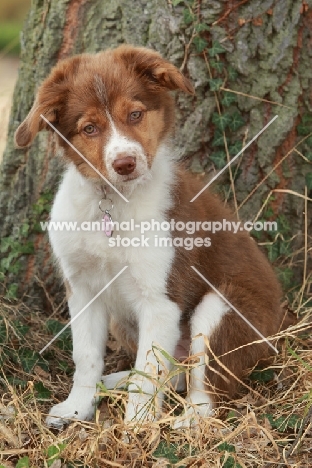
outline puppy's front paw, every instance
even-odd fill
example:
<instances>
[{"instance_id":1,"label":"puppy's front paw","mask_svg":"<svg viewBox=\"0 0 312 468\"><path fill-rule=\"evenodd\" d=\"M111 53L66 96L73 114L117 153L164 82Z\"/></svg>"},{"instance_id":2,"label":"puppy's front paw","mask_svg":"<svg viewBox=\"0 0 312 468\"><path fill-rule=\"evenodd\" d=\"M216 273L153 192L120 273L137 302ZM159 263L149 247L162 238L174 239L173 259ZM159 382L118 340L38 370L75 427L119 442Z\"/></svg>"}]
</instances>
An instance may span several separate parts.
<instances>
[{"instance_id":1,"label":"puppy's front paw","mask_svg":"<svg viewBox=\"0 0 312 468\"><path fill-rule=\"evenodd\" d=\"M181 429L185 428L189 429L189 428L198 426L200 418L206 418L213 415L213 411L212 407L210 403L205 403L201 404L187 404L187 407L184 413L176 418L173 424L173 429Z\"/></svg>"},{"instance_id":2,"label":"puppy's front paw","mask_svg":"<svg viewBox=\"0 0 312 468\"><path fill-rule=\"evenodd\" d=\"M69 397L67 400L52 407L46 420L47 425L58 429L62 429L66 425L70 423L72 419L85 420L92 419L94 412L94 407L91 401L87 404L82 401L78 401Z\"/></svg>"},{"instance_id":3,"label":"puppy's front paw","mask_svg":"<svg viewBox=\"0 0 312 468\"><path fill-rule=\"evenodd\" d=\"M125 422L129 425L134 424L138 422L141 423L149 421L153 421L158 419L160 415L159 397L156 395L145 393L141 391L135 391L136 386L130 383L129 390L129 398L128 403L126 409L125 418Z\"/></svg>"}]
</instances>

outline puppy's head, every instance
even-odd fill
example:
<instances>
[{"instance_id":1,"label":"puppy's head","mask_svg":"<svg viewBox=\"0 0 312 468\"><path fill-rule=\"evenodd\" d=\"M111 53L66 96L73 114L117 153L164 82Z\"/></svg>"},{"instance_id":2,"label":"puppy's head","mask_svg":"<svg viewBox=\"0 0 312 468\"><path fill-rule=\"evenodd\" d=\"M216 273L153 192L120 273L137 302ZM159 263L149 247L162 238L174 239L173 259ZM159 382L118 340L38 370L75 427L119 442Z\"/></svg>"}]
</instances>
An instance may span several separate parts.
<instances>
[{"instance_id":1,"label":"puppy's head","mask_svg":"<svg viewBox=\"0 0 312 468\"><path fill-rule=\"evenodd\" d=\"M84 54L59 62L40 87L32 109L16 131L15 138L18 147L29 146L37 133L43 128L50 129L50 125L40 116L43 115L95 168L115 185L133 184L147 176L158 148L172 131L174 120L174 107L169 91L178 89L193 95L193 87L177 68L162 58L156 51L124 45L112 50L108 50L94 55ZM59 145L63 147L66 157L70 159L84 176L92 178L100 177L66 141L57 135Z\"/></svg>"}]
</instances>

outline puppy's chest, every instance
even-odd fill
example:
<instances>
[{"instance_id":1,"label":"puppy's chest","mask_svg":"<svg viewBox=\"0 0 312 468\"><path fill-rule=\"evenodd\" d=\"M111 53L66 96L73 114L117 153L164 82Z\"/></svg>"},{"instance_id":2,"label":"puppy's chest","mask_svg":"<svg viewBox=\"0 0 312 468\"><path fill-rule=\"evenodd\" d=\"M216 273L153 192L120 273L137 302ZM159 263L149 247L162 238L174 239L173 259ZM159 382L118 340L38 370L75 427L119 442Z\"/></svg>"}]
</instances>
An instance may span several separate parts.
<instances>
[{"instance_id":1,"label":"puppy's chest","mask_svg":"<svg viewBox=\"0 0 312 468\"><path fill-rule=\"evenodd\" d=\"M166 216L156 203L146 196L144 200L140 197L134 197L127 203L122 200L114 200L114 207L110 210L111 220L115 223L112 236L106 234L107 229L103 224L104 213L99 208L100 194L90 193L69 192L67 187L61 186L56 196L51 215L51 222L69 221L74 228L58 231L50 231L50 238L55 254L61 261L65 258L67 263L74 264L79 267L93 271L105 268L109 265L139 264L146 261L151 267L164 262L166 270L172 259L173 253L171 248L159 249L155 246L155 236L168 236L168 232L157 228L146 232L141 228L152 221L160 226L166 220Z\"/></svg>"}]
</instances>

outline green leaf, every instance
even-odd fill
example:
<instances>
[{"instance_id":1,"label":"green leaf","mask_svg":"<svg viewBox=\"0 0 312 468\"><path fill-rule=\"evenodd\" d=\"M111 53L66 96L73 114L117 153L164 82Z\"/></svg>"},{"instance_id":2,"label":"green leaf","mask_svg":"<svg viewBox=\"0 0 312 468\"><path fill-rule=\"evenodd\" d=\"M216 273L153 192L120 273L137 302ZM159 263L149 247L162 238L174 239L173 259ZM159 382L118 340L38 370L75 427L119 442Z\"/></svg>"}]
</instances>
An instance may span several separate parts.
<instances>
[{"instance_id":1,"label":"green leaf","mask_svg":"<svg viewBox=\"0 0 312 468\"><path fill-rule=\"evenodd\" d=\"M16 463L16 468L29 468L29 457L27 456L24 457L18 460L17 465Z\"/></svg>"},{"instance_id":2,"label":"green leaf","mask_svg":"<svg viewBox=\"0 0 312 468\"><path fill-rule=\"evenodd\" d=\"M21 387L23 389L27 387L27 381L23 380L13 376L7 376L7 379L10 384L15 387Z\"/></svg>"},{"instance_id":3,"label":"green leaf","mask_svg":"<svg viewBox=\"0 0 312 468\"><path fill-rule=\"evenodd\" d=\"M0 252L2 253L6 253L11 248L14 241L12 238L13 237L3 237L1 241Z\"/></svg>"},{"instance_id":4,"label":"green leaf","mask_svg":"<svg viewBox=\"0 0 312 468\"><path fill-rule=\"evenodd\" d=\"M20 233L22 237L26 238L29 234L30 229L30 225L26 222L22 224L20 229Z\"/></svg>"},{"instance_id":5,"label":"green leaf","mask_svg":"<svg viewBox=\"0 0 312 468\"><path fill-rule=\"evenodd\" d=\"M64 373L69 374L71 373L73 369L66 361L62 360L58 361L58 367L59 367L61 371L66 372Z\"/></svg>"},{"instance_id":6,"label":"green leaf","mask_svg":"<svg viewBox=\"0 0 312 468\"><path fill-rule=\"evenodd\" d=\"M209 26L207 24L203 23L198 23L197 25L196 23L194 30L198 33L205 31L209 31Z\"/></svg>"},{"instance_id":7,"label":"green leaf","mask_svg":"<svg viewBox=\"0 0 312 468\"><path fill-rule=\"evenodd\" d=\"M222 100L221 101L222 105L226 107L230 106L233 103L237 101L237 97L234 93L228 92L224 92L224 96Z\"/></svg>"},{"instance_id":8,"label":"green leaf","mask_svg":"<svg viewBox=\"0 0 312 468\"><path fill-rule=\"evenodd\" d=\"M208 51L211 58L217 55L218 54L225 53L226 51L222 45L217 41L213 41L212 46Z\"/></svg>"},{"instance_id":9,"label":"green leaf","mask_svg":"<svg viewBox=\"0 0 312 468\"><path fill-rule=\"evenodd\" d=\"M229 128L233 131L237 131L240 128L245 125L245 122L240 113L238 111L231 115L231 120L229 124Z\"/></svg>"},{"instance_id":10,"label":"green leaf","mask_svg":"<svg viewBox=\"0 0 312 468\"><path fill-rule=\"evenodd\" d=\"M274 262L279 256L279 250L278 243L276 242L272 243L274 244L270 244L266 245L267 250L268 254L268 259L269 257L270 262Z\"/></svg>"},{"instance_id":11,"label":"green leaf","mask_svg":"<svg viewBox=\"0 0 312 468\"><path fill-rule=\"evenodd\" d=\"M225 459L224 455L221 460L222 462L222 468L242 468L242 466L238 463L235 460L232 456L230 456L226 459L225 463L223 463Z\"/></svg>"},{"instance_id":12,"label":"green leaf","mask_svg":"<svg viewBox=\"0 0 312 468\"><path fill-rule=\"evenodd\" d=\"M231 121L231 116L227 113L226 113L219 115L219 114L215 112L212 117L212 121L216 126L219 130L224 131L227 127Z\"/></svg>"},{"instance_id":13,"label":"green leaf","mask_svg":"<svg viewBox=\"0 0 312 468\"><path fill-rule=\"evenodd\" d=\"M274 378L274 373L273 369L266 369L262 370L258 369L260 370L254 370L249 376L251 380L260 382L264 382L264 383L272 381Z\"/></svg>"},{"instance_id":14,"label":"green leaf","mask_svg":"<svg viewBox=\"0 0 312 468\"><path fill-rule=\"evenodd\" d=\"M288 257L288 256L292 255L293 251L292 253L291 242L289 241L282 241L281 239L279 253L284 256Z\"/></svg>"},{"instance_id":15,"label":"green leaf","mask_svg":"<svg viewBox=\"0 0 312 468\"><path fill-rule=\"evenodd\" d=\"M25 254L33 254L34 252L34 246L33 242L28 242L20 246L20 253Z\"/></svg>"},{"instance_id":16,"label":"green leaf","mask_svg":"<svg viewBox=\"0 0 312 468\"><path fill-rule=\"evenodd\" d=\"M153 345L152 347L153 351L155 349L160 352L163 357L171 364L174 366L178 366L179 367L180 362L164 350Z\"/></svg>"},{"instance_id":17,"label":"green leaf","mask_svg":"<svg viewBox=\"0 0 312 468\"><path fill-rule=\"evenodd\" d=\"M16 320L12 322L14 326L14 329L20 337L24 337L27 333L28 332L30 327L29 326L24 324L18 320Z\"/></svg>"},{"instance_id":18,"label":"green leaf","mask_svg":"<svg viewBox=\"0 0 312 468\"><path fill-rule=\"evenodd\" d=\"M312 190L312 172L306 174L305 179L306 185L308 190Z\"/></svg>"},{"instance_id":19,"label":"green leaf","mask_svg":"<svg viewBox=\"0 0 312 468\"><path fill-rule=\"evenodd\" d=\"M232 445L227 443L228 442L223 442L217 447L220 452L224 451L232 453L235 452L235 446Z\"/></svg>"},{"instance_id":20,"label":"green leaf","mask_svg":"<svg viewBox=\"0 0 312 468\"><path fill-rule=\"evenodd\" d=\"M8 288L5 297L7 299L15 299L17 298L18 288L18 284L14 283L11 283Z\"/></svg>"},{"instance_id":21,"label":"green leaf","mask_svg":"<svg viewBox=\"0 0 312 468\"><path fill-rule=\"evenodd\" d=\"M300 123L297 127L297 131L298 135L303 136L304 136L308 135L311 131L311 126L305 125L304 123Z\"/></svg>"},{"instance_id":22,"label":"green leaf","mask_svg":"<svg viewBox=\"0 0 312 468\"><path fill-rule=\"evenodd\" d=\"M220 61L212 59L211 59L209 63L210 63L211 67L215 69L220 73L223 69L224 67L224 63Z\"/></svg>"},{"instance_id":23,"label":"green leaf","mask_svg":"<svg viewBox=\"0 0 312 468\"><path fill-rule=\"evenodd\" d=\"M284 288L287 289L292 285L293 277L294 273L292 269L290 268L277 269L279 268L275 269L277 270L278 277Z\"/></svg>"},{"instance_id":24,"label":"green leaf","mask_svg":"<svg viewBox=\"0 0 312 468\"><path fill-rule=\"evenodd\" d=\"M183 19L185 24L187 25L193 22L194 22L195 18L194 14L187 8L186 7L183 11Z\"/></svg>"},{"instance_id":25,"label":"green leaf","mask_svg":"<svg viewBox=\"0 0 312 468\"><path fill-rule=\"evenodd\" d=\"M230 65L227 69L228 73L228 77L230 81L236 81L236 80L238 76L238 72L231 66Z\"/></svg>"},{"instance_id":26,"label":"green leaf","mask_svg":"<svg viewBox=\"0 0 312 468\"><path fill-rule=\"evenodd\" d=\"M214 135L213 142L212 140L212 145L213 147L220 146L224 147L224 138L223 133L217 130Z\"/></svg>"},{"instance_id":27,"label":"green leaf","mask_svg":"<svg viewBox=\"0 0 312 468\"><path fill-rule=\"evenodd\" d=\"M298 425L299 421L301 421L301 417L295 414L294 414L287 416L282 416L278 418L274 419L273 415L271 414L265 414L264 417L266 417L269 421L272 427L272 428L276 429L280 432L284 432L288 429L295 429Z\"/></svg>"},{"instance_id":28,"label":"green leaf","mask_svg":"<svg viewBox=\"0 0 312 468\"><path fill-rule=\"evenodd\" d=\"M277 219L278 227L278 232L284 235L288 234L291 230L288 219L287 219L285 215L281 214L280 214ZM273 211L272 213L274 214Z\"/></svg>"},{"instance_id":29,"label":"green leaf","mask_svg":"<svg viewBox=\"0 0 312 468\"><path fill-rule=\"evenodd\" d=\"M229 146L228 151L229 149L229 154L232 156L236 156L241 150L243 146L242 142L240 141L236 141L233 145Z\"/></svg>"},{"instance_id":30,"label":"green leaf","mask_svg":"<svg viewBox=\"0 0 312 468\"><path fill-rule=\"evenodd\" d=\"M184 0L172 0L172 5L175 6L179 5L180 3L184 3Z\"/></svg>"},{"instance_id":31,"label":"green leaf","mask_svg":"<svg viewBox=\"0 0 312 468\"><path fill-rule=\"evenodd\" d=\"M198 36L196 36L193 41L197 52L199 53L203 52L203 50L207 47L208 43L205 39Z\"/></svg>"},{"instance_id":32,"label":"green leaf","mask_svg":"<svg viewBox=\"0 0 312 468\"><path fill-rule=\"evenodd\" d=\"M305 124L311 123L312 125L312 114L310 113L305 113L302 117L302 122Z\"/></svg>"},{"instance_id":33,"label":"green leaf","mask_svg":"<svg viewBox=\"0 0 312 468\"><path fill-rule=\"evenodd\" d=\"M220 150L220 151L213 152L213 153L209 155L209 159L212 160L215 165L218 169L220 169L224 167L226 163L226 154L225 152Z\"/></svg>"},{"instance_id":34,"label":"green leaf","mask_svg":"<svg viewBox=\"0 0 312 468\"><path fill-rule=\"evenodd\" d=\"M47 463L50 467L52 464L58 457L65 448L66 448L67 444L63 443L58 443L60 444L49 446L46 452L48 457Z\"/></svg>"},{"instance_id":35,"label":"green leaf","mask_svg":"<svg viewBox=\"0 0 312 468\"><path fill-rule=\"evenodd\" d=\"M175 464L179 461L179 457L176 454L176 453L178 449L178 445L172 443L168 443L165 441L161 441L156 449L153 454L154 457L159 458L166 458L171 464Z\"/></svg>"},{"instance_id":36,"label":"green leaf","mask_svg":"<svg viewBox=\"0 0 312 468\"><path fill-rule=\"evenodd\" d=\"M36 398L39 400L45 400L49 399L51 395L51 391L46 388L43 384L42 382L35 382L34 384L34 388L36 392Z\"/></svg>"},{"instance_id":37,"label":"green leaf","mask_svg":"<svg viewBox=\"0 0 312 468\"><path fill-rule=\"evenodd\" d=\"M223 80L220 78L215 78L213 79L209 79L208 82L209 80L210 89L211 91L215 91L219 90L223 83Z\"/></svg>"},{"instance_id":38,"label":"green leaf","mask_svg":"<svg viewBox=\"0 0 312 468\"><path fill-rule=\"evenodd\" d=\"M66 324L62 323L57 320L53 319L50 319L46 321L46 327L49 332L54 335L58 333L63 329Z\"/></svg>"},{"instance_id":39,"label":"green leaf","mask_svg":"<svg viewBox=\"0 0 312 468\"><path fill-rule=\"evenodd\" d=\"M18 359L22 367L25 372L30 373L34 367L36 365L40 365L44 370L48 371L48 367L46 362L45 361L39 353L29 348L23 347L18 350Z\"/></svg>"}]
</instances>

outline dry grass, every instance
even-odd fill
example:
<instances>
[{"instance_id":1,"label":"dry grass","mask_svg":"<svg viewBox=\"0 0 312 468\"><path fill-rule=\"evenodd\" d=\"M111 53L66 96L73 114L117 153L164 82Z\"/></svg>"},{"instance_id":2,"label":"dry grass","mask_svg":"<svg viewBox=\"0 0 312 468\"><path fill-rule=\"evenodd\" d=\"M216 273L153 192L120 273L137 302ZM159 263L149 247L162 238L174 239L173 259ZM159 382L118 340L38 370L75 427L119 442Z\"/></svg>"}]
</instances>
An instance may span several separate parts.
<instances>
[{"instance_id":1,"label":"dry grass","mask_svg":"<svg viewBox=\"0 0 312 468\"><path fill-rule=\"evenodd\" d=\"M168 466L187 467L288 467L307 468L312 465L311 447L312 443L311 413L312 403L312 374L311 337L308 330L312 309L301 308L295 312L301 317L299 323L280 336L280 352L271 365L254 380L249 378L244 383L251 388L248 392L244 386L238 398L221 406L215 416L201 420L198 427L190 431L175 431L170 427L175 417L173 412L183 408L183 397L171 390L163 419L144 426L138 434L132 429L126 428L122 421L122 408L127 395L123 391L114 391L109 394L100 393L103 399L93 422L75 422L62 432L51 430L44 424L44 417L50 406L66 396L71 384L71 365L70 350L66 351L67 339L56 343L45 355L49 362L40 359L30 372L24 369L32 365L26 360L31 358L22 349L41 349L51 337L46 325L46 319L42 313L27 309L25 305L9 306L2 305L3 319L1 333L3 363L2 394L0 406L0 465L13 468L19 459L24 457L25 466L37 467L50 466L54 468L86 466L91 467L164 467ZM129 366L127 359L116 347L114 342L109 342L107 372ZM64 322L61 311L56 311L52 318ZM123 436L127 430L128 440Z\"/></svg>"}]
</instances>

